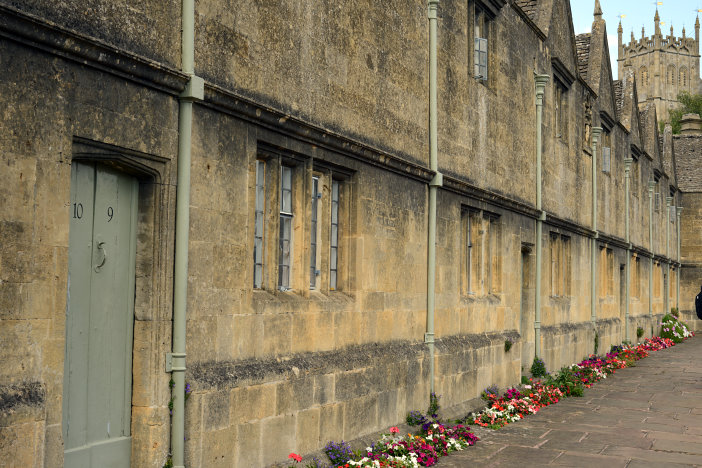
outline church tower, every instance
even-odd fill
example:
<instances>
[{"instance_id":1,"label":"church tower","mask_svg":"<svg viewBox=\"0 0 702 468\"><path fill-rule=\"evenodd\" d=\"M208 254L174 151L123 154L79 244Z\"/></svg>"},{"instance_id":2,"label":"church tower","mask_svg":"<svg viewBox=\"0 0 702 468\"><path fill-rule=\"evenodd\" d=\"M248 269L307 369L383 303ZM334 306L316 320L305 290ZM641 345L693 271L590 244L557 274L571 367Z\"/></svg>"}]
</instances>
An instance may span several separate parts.
<instances>
[{"instance_id":1,"label":"church tower","mask_svg":"<svg viewBox=\"0 0 702 468\"><path fill-rule=\"evenodd\" d=\"M698 16L695 23L695 38L687 37L684 27L681 37L675 37L673 27L670 28L670 35L663 35L658 8L653 19L655 27L653 36L647 37L643 28L641 38L636 40L632 31L630 43L623 43L623 29L620 21L618 29L618 74L623 77L624 67L633 67L636 73L638 95L640 104L647 101L655 103L658 119L663 121L668 119L668 110L677 106L677 95L681 92L702 93L702 81L700 77L700 22Z\"/></svg>"}]
</instances>

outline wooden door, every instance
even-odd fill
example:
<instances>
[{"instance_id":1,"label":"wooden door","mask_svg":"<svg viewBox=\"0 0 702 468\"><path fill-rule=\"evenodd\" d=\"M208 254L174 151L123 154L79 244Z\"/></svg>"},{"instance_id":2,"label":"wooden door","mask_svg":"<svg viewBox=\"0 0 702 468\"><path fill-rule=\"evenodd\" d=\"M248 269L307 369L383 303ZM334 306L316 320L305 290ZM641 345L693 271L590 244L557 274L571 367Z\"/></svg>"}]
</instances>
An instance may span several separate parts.
<instances>
[{"instance_id":1,"label":"wooden door","mask_svg":"<svg viewBox=\"0 0 702 468\"><path fill-rule=\"evenodd\" d=\"M129 468L131 450L130 426L136 232L138 185L134 178L98 164L74 162L72 166L69 247L69 273L63 406L64 465L77 468L91 467Z\"/></svg>"}]
</instances>

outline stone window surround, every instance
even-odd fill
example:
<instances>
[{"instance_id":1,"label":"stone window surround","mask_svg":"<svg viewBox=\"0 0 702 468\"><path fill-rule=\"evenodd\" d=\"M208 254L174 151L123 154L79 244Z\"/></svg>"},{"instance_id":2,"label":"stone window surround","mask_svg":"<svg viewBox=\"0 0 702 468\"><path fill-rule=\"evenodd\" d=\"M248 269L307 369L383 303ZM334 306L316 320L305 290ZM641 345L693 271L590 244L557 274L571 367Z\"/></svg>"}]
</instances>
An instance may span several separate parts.
<instances>
[{"instance_id":1,"label":"stone window surround","mask_svg":"<svg viewBox=\"0 0 702 468\"><path fill-rule=\"evenodd\" d=\"M569 297L571 294L571 237L552 230L549 235L550 245L550 249L551 273L550 277L551 281L550 297Z\"/></svg>"},{"instance_id":2,"label":"stone window surround","mask_svg":"<svg viewBox=\"0 0 702 468\"><path fill-rule=\"evenodd\" d=\"M570 133L569 128L571 110L570 99L570 89L575 80L575 76L557 57L552 58L553 86L553 100L554 136L567 145L569 144L568 137Z\"/></svg>"},{"instance_id":3,"label":"stone window surround","mask_svg":"<svg viewBox=\"0 0 702 468\"><path fill-rule=\"evenodd\" d=\"M257 154L255 165L265 162L265 198L264 217L263 278L260 286L253 289L286 294L300 294L306 297L311 291L325 294L330 291L343 290L346 279L343 266L345 228L348 211L345 185L353 173L336 165L332 166L302 154L269 149L266 145L262 145ZM279 288L279 260L281 189L282 167L289 167L292 172L292 183L291 230L295 234L291 236L289 287ZM312 208L311 198L313 178L318 178L318 192L322 195L317 201L318 208L316 269L320 272L311 288ZM339 194L337 220L336 285L330 284L331 270L332 182L338 184ZM255 203L251 203L251 215L255 217ZM255 178L255 166L251 175ZM251 272L256 267L252 263Z\"/></svg>"},{"instance_id":4,"label":"stone window surround","mask_svg":"<svg viewBox=\"0 0 702 468\"><path fill-rule=\"evenodd\" d=\"M496 38L495 28L493 26L493 21L498 14L501 8L506 4L506 0L473 0L469 6L469 16L468 20L469 26L469 38L472 38L470 49L469 64L473 77L480 83L490 88L492 80L492 75L491 71L496 68L492 65L493 59L493 55L490 51L495 49L493 45ZM476 74L477 44L474 40L479 38L487 40L487 58L486 62L487 74L487 79L483 79L479 77L479 73ZM481 31L476 30L479 27Z\"/></svg>"},{"instance_id":5,"label":"stone window surround","mask_svg":"<svg viewBox=\"0 0 702 468\"><path fill-rule=\"evenodd\" d=\"M611 297L610 298L614 296L614 274L615 266L613 249L609 246L605 244L601 244L599 247L600 251L599 270L600 270L599 279L599 298Z\"/></svg>"},{"instance_id":6,"label":"stone window surround","mask_svg":"<svg viewBox=\"0 0 702 468\"><path fill-rule=\"evenodd\" d=\"M472 298L500 295L502 291L502 233L500 221L500 215L473 207L463 206L461 210L460 230L461 248L460 276L461 280L461 295Z\"/></svg>"}]
</instances>

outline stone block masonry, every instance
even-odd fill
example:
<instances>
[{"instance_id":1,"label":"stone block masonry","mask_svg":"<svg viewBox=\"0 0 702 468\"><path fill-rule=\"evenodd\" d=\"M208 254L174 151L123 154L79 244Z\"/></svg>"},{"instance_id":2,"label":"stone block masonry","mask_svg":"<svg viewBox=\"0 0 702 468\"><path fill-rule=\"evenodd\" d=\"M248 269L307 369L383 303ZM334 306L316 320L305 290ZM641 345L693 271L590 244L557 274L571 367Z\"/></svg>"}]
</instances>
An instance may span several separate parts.
<instances>
[{"instance_id":1,"label":"stone block masonry","mask_svg":"<svg viewBox=\"0 0 702 468\"><path fill-rule=\"evenodd\" d=\"M251 467L285 462L289 452L313 453L330 440L354 439L400 423L408 411L427 408L431 378L427 345L428 185L435 175L429 167L427 6L422 2L306 1L256 2L196 1L195 74L205 80L204 99L193 104L191 183L186 329L186 379L193 389L185 410L185 459L188 467ZM540 348L550 370L569 364L593 351L597 330L601 352L643 326L647 337L667 307L678 305L690 316L689 294L700 279L696 235L700 217L695 138L658 134L655 105L636 106L637 75L629 71L622 83L613 83L605 51L606 25L599 17L588 40L574 37L568 2L440 1L438 23L438 168L444 178L437 196L434 386L448 412L461 413L489 384L505 387L519 380ZM0 361L0 459L37 467L61 466L70 409L64 408L66 371L67 315L83 297L68 294L75 254L70 248L73 195L79 184L71 179L72 165L85 164L122 174L138 184L133 252L109 248L105 261L134 255L134 326L123 348L130 350L131 400L122 413L129 421L130 454L124 455L123 466L163 467L170 449L170 389L165 354L171 351L178 138L178 100L189 78L180 71L181 2L90 2L0 0L0 119ZM547 75L541 129L536 129L534 74ZM475 79L475 37L485 46L487 79ZM631 158L630 243L626 237L625 159ZM677 219L670 220L665 201L683 209L680 222L681 258L677 258ZM536 174L536 130L542 131L542 173ZM97 248L82 267L94 271L103 257ZM597 126L604 129L597 147L590 137ZM679 304L671 278L681 278ZM638 267L627 277L627 258ZM537 241L537 219L544 230Z\"/></svg>"}]
</instances>

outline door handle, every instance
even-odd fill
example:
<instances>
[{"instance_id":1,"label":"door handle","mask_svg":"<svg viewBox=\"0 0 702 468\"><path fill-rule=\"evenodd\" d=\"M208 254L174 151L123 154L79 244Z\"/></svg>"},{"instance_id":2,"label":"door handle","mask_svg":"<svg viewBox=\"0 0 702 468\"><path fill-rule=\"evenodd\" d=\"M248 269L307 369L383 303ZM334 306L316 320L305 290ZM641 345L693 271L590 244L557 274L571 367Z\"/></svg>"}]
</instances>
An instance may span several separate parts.
<instances>
[{"instance_id":1,"label":"door handle","mask_svg":"<svg viewBox=\"0 0 702 468\"><path fill-rule=\"evenodd\" d=\"M102 259L99 263L99 264L95 266L95 272L99 272L101 268L102 268L106 261L107 255L106 249L102 246L106 243L101 241L97 243L97 248L99 252L102 252Z\"/></svg>"}]
</instances>

